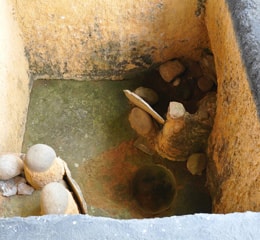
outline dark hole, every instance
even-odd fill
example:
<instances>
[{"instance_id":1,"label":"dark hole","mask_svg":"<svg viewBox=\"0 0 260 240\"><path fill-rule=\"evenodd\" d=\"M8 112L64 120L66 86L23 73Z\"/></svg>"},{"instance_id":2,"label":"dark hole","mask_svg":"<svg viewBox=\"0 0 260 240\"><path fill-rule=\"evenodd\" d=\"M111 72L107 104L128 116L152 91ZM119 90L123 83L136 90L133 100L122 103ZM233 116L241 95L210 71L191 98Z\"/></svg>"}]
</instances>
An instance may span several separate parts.
<instances>
[{"instance_id":1,"label":"dark hole","mask_svg":"<svg viewBox=\"0 0 260 240\"><path fill-rule=\"evenodd\" d=\"M139 169L136 173L133 179L133 195L136 200L142 211L149 214L156 214L168 209L173 201L176 192L175 187L175 180L173 174L169 170L162 166L158 165L148 165Z\"/></svg>"}]
</instances>

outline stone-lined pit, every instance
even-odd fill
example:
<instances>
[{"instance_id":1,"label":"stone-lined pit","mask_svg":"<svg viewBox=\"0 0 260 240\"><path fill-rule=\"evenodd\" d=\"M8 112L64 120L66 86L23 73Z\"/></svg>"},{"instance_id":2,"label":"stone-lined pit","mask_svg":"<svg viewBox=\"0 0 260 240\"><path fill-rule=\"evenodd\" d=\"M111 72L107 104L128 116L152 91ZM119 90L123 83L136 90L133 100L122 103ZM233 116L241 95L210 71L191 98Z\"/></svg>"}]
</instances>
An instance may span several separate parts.
<instances>
[{"instance_id":1,"label":"stone-lined pit","mask_svg":"<svg viewBox=\"0 0 260 240\"><path fill-rule=\"evenodd\" d=\"M141 210L150 215L155 215L167 210L171 205L174 199L176 191L176 184L175 179L173 175L169 170L164 167L160 165L146 165L137 170L134 177L132 181L133 196L136 200Z\"/></svg>"},{"instance_id":2,"label":"stone-lined pit","mask_svg":"<svg viewBox=\"0 0 260 240\"><path fill-rule=\"evenodd\" d=\"M197 63L204 56L214 55L210 61L216 64L217 81L205 82L205 76L198 78L193 76L189 77L187 71L173 79L166 74L164 83L157 88L156 74L152 71L150 85L143 81L143 85L157 90L161 101L153 107L165 118L169 101L174 100L183 104L188 113L195 113L198 109L196 104L204 95L205 91L218 89L216 115L208 146L207 182L213 201L213 212L222 213L237 211L259 211L259 135L260 129L257 103L259 107L256 63L255 51L257 44L252 39L254 28L247 30L252 20L236 14L248 4L237 1L228 0L196 1L142 1L135 3L128 1L112 4L102 1L90 1L86 3L76 0L71 8L71 1L66 1L62 4L51 1L41 2L13 1L1 1L1 43L3 47L0 60L3 67L0 70L1 81L0 90L1 118L0 151L5 152L20 153L24 132L32 83L42 85L47 88L56 85L52 82L36 82L37 79L75 79L79 80L100 79L123 79L145 70L155 69L165 62L178 60L185 66L190 60ZM125 124L116 125L121 116L102 122L102 117L98 114L101 108L99 103L92 108L97 98L101 98L104 93L108 104L111 100L111 92L103 90L102 94L93 88L89 95L96 96L87 110L81 108L89 96L85 95L75 109L70 104L73 98L66 98L73 89L71 86L55 99L47 99L55 93L52 89L40 104L48 103L45 109L54 104L66 107L54 110L52 122L45 121L44 111L39 111L36 119L32 125L44 127L38 139L24 145L28 147L34 143L49 143L48 134L55 136L50 144L61 156L67 149L65 159L72 159L70 168L78 168L89 176L101 177L96 180L89 178L89 186L98 185L96 197L86 190L88 198L99 207L91 207L93 215L103 215L128 218L137 216L127 211L118 216L117 211L121 201L119 192L124 189L107 169L112 170L117 174L122 170L125 162L116 170L116 157L109 169L105 157L112 152L114 157L118 154L117 150L126 142L135 145L130 138L119 137L113 142L110 137L112 132L118 128L120 132L135 136ZM8 207L6 199L1 197L1 206L3 215L38 215L37 194L36 198L22 203L15 197L10 199ZM181 171L188 170L179 163L174 163L151 157L151 162L166 164L176 177L177 187L176 198L188 199L186 193L194 189L190 184L197 176L189 176L182 184L175 167ZM93 145L88 142L81 149L82 139L89 139L96 126L102 126L106 134L95 135L104 146L94 141ZM170 211L169 215L208 211L209 207L176 212L182 205ZM167 139L155 149L167 155L170 143ZM142 165L137 159L125 181L132 179L135 170ZM77 127L69 123L65 123L67 116L73 116ZM80 122L79 118L86 119L91 113L95 120ZM83 134L84 124L88 125L91 134ZM96 171L97 161L101 157L103 165L99 165L100 172ZM123 118L127 121L127 114L131 107L123 110ZM64 138L61 132L68 133L70 129L71 136ZM75 161L75 148L81 156ZM73 174L79 179L83 177L75 170ZM205 183L205 176L202 172L200 183ZM251 39L250 49L244 35ZM105 191L110 196L109 201L103 197ZM168 134L169 129L162 132L163 139ZM192 173L201 173L201 169L193 169ZM109 212L102 209L105 204ZM196 201L194 191L192 201ZM208 72L207 77L215 75ZM135 211L138 217L144 217ZM180 122L179 126L183 126L184 121ZM92 166L94 171L87 171ZM123 101L121 97L115 101ZM198 117L203 120L203 114ZM103 186L99 183L108 183ZM110 112L105 110L102 114Z\"/></svg>"}]
</instances>

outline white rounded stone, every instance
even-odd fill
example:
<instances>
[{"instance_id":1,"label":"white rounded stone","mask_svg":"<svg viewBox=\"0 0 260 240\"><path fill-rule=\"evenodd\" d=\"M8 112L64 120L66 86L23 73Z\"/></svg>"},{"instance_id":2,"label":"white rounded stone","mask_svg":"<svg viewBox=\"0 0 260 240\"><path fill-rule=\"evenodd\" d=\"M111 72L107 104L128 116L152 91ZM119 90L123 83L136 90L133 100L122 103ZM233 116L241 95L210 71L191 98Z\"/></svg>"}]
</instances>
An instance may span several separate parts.
<instances>
[{"instance_id":1,"label":"white rounded stone","mask_svg":"<svg viewBox=\"0 0 260 240\"><path fill-rule=\"evenodd\" d=\"M0 180L7 180L12 178L20 174L23 170L23 161L17 156L13 154L2 154L4 155L0 155Z\"/></svg>"}]
</instances>

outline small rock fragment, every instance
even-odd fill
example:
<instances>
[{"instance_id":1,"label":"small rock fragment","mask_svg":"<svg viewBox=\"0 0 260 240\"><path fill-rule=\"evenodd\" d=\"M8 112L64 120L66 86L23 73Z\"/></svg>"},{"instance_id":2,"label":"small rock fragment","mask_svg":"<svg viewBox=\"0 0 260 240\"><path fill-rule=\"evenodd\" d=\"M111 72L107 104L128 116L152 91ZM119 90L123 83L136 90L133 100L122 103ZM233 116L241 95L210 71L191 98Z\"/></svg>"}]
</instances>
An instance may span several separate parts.
<instances>
[{"instance_id":1,"label":"small rock fragment","mask_svg":"<svg viewBox=\"0 0 260 240\"><path fill-rule=\"evenodd\" d=\"M173 80L175 81L172 82L172 86L175 87L179 86L181 82L181 78L177 78Z\"/></svg>"},{"instance_id":2,"label":"small rock fragment","mask_svg":"<svg viewBox=\"0 0 260 240\"><path fill-rule=\"evenodd\" d=\"M18 189L17 194L20 195L30 195L34 192L34 188L25 183L22 182L18 184L17 187L17 191Z\"/></svg>"},{"instance_id":3,"label":"small rock fragment","mask_svg":"<svg viewBox=\"0 0 260 240\"><path fill-rule=\"evenodd\" d=\"M200 90L204 92L210 91L214 84L214 82L213 82L209 79L205 77L201 77L200 79L199 77L197 84Z\"/></svg>"},{"instance_id":4,"label":"small rock fragment","mask_svg":"<svg viewBox=\"0 0 260 240\"><path fill-rule=\"evenodd\" d=\"M159 99L158 95L153 89L149 88L141 87L139 87L133 92L137 95L146 101L148 104L153 105L158 102L158 98Z\"/></svg>"},{"instance_id":5,"label":"small rock fragment","mask_svg":"<svg viewBox=\"0 0 260 240\"><path fill-rule=\"evenodd\" d=\"M25 178L20 176L17 176L13 178L15 182L17 185L21 183L26 183L26 179Z\"/></svg>"},{"instance_id":6,"label":"small rock fragment","mask_svg":"<svg viewBox=\"0 0 260 240\"><path fill-rule=\"evenodd\" d=\"M0 155L0 180L7 180L12 178L20 174L23 170L23 162L17 155L13 154L9 153L11 154L4 154Z\"/></svg>"},{"instance_id":7,"label":"small rock fragment","mask_svg":"<svg viewBox=\"0 0 260 240\"><path fill-rule=\"evenodd\" d=\"M17 191L17 186L14 180L15 179L11 179L4 181L0 181L0 191L1 191L3 196L7 197L11 196L16 195Z\"/></svg>"},{"instance_id":8,"label":"small rock fragment","mask_svg":"<svg viewBox=\"0 0 260 240\"><path fill-rule=\"evenodd\" d=\"M161 65L160 64L159 70L160 74L164 81L169 82L170 82L175 78L184 72L185 70L184 66L177 60L173 61L169 61Z\"/></svg>"},{"instance_id":9,"label":"small rock fragment","mask_svg":"<svg viewBox=\"0 0 260 240\"><path fill-rule=\"evenodd\" d=\"M177 102L173 101L169 103L168 112L169 116L172 118L176 118L183 117L186 111L182 103Z\"/></svg>"},{"instance_id":10,"label":"small rock fragment","mask_svg":"<svg viewBox=\"0 0 260 240\"><path fill-rule=\"evenodd\" d=\"M206 165L207 159L206 154L202 153L195 153L190 156L187 161L187 168L192 175L201 175L203 171L206 167Z\"/></svg>"}]
</instances>

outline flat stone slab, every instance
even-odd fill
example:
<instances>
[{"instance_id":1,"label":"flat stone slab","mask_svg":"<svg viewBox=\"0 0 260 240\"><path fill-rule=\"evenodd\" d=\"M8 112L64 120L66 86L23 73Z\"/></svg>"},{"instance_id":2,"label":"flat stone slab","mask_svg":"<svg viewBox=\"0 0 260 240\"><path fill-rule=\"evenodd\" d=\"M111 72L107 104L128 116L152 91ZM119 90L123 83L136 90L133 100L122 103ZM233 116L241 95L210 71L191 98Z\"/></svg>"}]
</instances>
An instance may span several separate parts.
<instances>
[{"instance_id":1,"label":"flat stone slab","mask_svg":"<svg viewBox=\"0 0 260 240\"><path fill-rule=\"evenodd\" d=\"M200 214L170 217L166 218L158 218L138 220L137 219L127 220L119 220L101 217L93 217L86 215L70 215L66 216L48 215L40 217L17 218L0 218L0 239L8 240L19 239L38 239L36 240L57 239L67 240L76 239L78 240L83 239L94 240L105 239L122 240L126 239L137 240L166 240L183 239L188 240L231 239L256 240L260 239L260 213L247 212L245 213L236 213L224 215L208 214Z\"/></svg>"}]
</instances>

